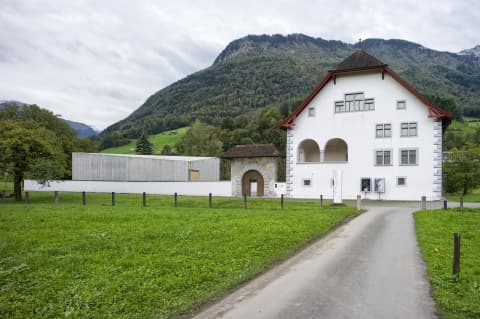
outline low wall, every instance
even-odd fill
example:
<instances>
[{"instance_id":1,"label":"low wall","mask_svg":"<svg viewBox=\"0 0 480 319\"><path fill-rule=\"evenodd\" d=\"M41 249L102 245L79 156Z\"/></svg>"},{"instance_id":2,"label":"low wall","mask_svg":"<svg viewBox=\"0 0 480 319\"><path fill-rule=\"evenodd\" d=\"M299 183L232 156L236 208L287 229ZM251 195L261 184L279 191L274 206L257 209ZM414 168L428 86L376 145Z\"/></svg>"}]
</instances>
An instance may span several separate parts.
<instances>
[{"instance_id":1,"label":"low wall","mask_svg":"<svg viewBox=\"0 0 480 319\"><path fill-rule=\"evenodd\" d=\"M54 191L65 192L76 192L103 193L128 193L137 194L141 193L167 195L175 193L179 195L206 196L210 193L215 196L232 196L231 181L201 182L126 182L104 181L50 181L47 185L43 185L33 180L24 180L24 191L41 191L50 192Z\"/></svg>"}]
</instances>

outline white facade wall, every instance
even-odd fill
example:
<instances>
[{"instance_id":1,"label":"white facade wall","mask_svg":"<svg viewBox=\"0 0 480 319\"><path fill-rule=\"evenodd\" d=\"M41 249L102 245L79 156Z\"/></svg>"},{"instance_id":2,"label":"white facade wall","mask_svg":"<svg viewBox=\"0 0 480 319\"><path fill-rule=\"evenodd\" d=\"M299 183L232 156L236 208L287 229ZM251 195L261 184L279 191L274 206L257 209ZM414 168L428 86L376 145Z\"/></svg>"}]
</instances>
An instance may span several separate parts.
<instances>
[{"instance_id":1,"label":"white facade wall","mask_svg":"<svg viewBox=\"0 0 480 319\"><path fill-rule=\"evenodd\" d=\"M363 198L379 199L378 193L360 193L361 178L371 178L373 183L373 178L385 178L385 193L379 195L381 199L396 200L419 200L421 196L427 196L427 200L438 200L441 196L441 144L442 126L440 121L430 118L427 107L413 95L386 73L383 81L380 72L337 76L335 85L332 79L317 95L296 119L294 127L287 132L287 177L286 190L288 196L303 198L317 198L321 194L331 199L333 190L331 183L334 170L342 170L342 198L352 199L361 194ZM318 145L321 151L325 150L326 143L333 138L342 138L348 144L348 163L300 163L298 159L299 144L306 139L313 139ZM375 111L334 113L334 101L344 100L345 93L363 92L365 98L375 98ZM400 166L400 152L402 148L417 148L417 166ZM375 166L375 151L380 149L392 150L392 166ZM400 137L400 126L402 122L417 122L417 137ZM392 136L388 138L376 138L376 124L387 123L392 124ZM406 110L397 110L397 100L406 100ZM406 186L397 186L397 177L406 177ZM315 117L309 117L307 111L309 107L314 107ZM311 186L303 186L303 179L311 179Z\"/></svg>"}]
</instances>

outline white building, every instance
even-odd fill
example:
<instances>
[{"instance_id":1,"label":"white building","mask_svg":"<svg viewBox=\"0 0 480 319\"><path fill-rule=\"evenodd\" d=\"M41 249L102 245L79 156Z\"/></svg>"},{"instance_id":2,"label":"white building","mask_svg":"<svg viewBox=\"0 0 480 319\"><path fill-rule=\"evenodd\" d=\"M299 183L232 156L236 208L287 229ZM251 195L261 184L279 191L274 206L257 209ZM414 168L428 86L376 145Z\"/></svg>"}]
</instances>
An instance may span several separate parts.
<instances>
[{"instance_id":1,"label":"white building","mask_svg":"<svg viewBox=\"0 0 480 319\"><path fill-rule=\"evenodd\" d=\"M451 121L451 114L430 103L385 64L362 50L358 50L338 65L337 69L329 71L312 92L279 127L287 130L287 165L286 196L298 198L318 198L320 194L328 198L354 199L359 194L363 198L397 200L418 200L423 195L429 200L440 200L442 193L442 133Z\"/></svg>"}]
</instances>

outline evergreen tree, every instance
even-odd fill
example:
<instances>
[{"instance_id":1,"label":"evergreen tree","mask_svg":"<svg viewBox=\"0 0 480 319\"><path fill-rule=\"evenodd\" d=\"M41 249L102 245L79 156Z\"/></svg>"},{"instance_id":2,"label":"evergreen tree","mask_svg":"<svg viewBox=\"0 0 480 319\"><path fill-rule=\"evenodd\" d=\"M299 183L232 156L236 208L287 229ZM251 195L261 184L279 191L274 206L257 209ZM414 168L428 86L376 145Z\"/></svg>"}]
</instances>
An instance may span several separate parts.
<instances>
[{"instance_id":1,"label":"evergreen tree","mask_svg":"<svg viewBox=\"0 0 480 319\"><path fill-rule=\"evenodd\" d=\"M153 153L153 148L152 144L148 139L148 134L144 131L146 130L142 130L141 134L136 144L136 150L135 150L137 154L145 155L149 155Z\"/></svg>"}]
</instances>

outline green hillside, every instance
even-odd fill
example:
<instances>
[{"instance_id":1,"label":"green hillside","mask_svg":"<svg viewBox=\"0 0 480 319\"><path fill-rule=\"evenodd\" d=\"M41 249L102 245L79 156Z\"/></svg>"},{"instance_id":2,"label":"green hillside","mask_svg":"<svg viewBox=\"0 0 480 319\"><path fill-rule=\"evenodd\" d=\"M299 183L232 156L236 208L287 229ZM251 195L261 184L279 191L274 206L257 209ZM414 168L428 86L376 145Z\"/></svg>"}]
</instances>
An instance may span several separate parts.
<instances>
[{"instance_id":1,"label":"green hillside","mask_svg":"<svg viewBox=\"0 0 480 319\"><path fill-rule=\"evenodd\" d=\"M190 127L184 127L174 130L166 131L158 134L149 136L149 140L153 145L154 150L154 154L161 154L164 145L169 145L173 148L180 139L187 131ZM116 154L135 154L136 140L132 138L129 143L125 145L110 148L102 150L101 153Z\"/></svg>"},{"instance_id":2,"label":"green hillside","mask_svg":"<svg viewBox=\"0 0 480 319\"><path fill-rule=\"evenodd\" d=\"M286 36L249 36L233 41L219 55L212 66L188 76L157 92L148 98L145 103L125 119L107 128L98 138L102 149L127 139L137 138L142 127L152 134L190 125L195 119L211 124L218 124L221 120L242 115L253 117L255 111L270 106L288 105L290 108L308 95L318 81L324 76L326 71L333 68L346 57L353 53L357 48L361 48L388 64L419 91L424 94L453 98L456 103L463 108L466 115L480 115L480 58L474 55L457 54L432 50L415 43L399 40L368 39L356 44L350 44L339 41L332 41L297 34Z\"/></svg>"}]
</instances>

